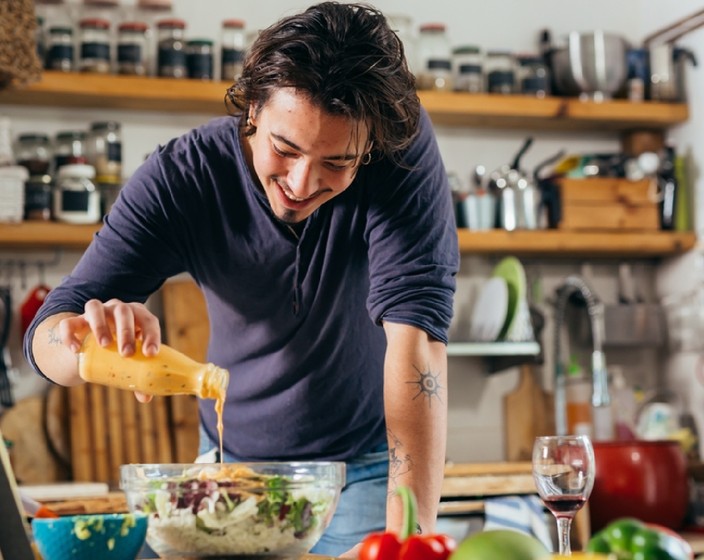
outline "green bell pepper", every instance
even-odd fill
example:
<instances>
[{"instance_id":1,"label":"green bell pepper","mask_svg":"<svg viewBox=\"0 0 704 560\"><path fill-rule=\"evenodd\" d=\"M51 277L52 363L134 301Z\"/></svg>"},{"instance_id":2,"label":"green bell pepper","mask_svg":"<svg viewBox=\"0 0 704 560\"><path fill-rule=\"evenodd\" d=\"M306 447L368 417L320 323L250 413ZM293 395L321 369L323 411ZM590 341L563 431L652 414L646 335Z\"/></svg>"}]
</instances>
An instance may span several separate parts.
<instances>
[{"instance_id":1,"label":"green bell pepper","mask_svg":"<svg viewBox=\"0 0 704 560\"><path fill-rule=\"evenodd\" d=\"M593 536L589 541L586 548L588 552L613 554L620 560L689 560L693 557L691 548L686 541L675 534L632 518L623 518L614 521Z\"/></svg>"}]
</instances>

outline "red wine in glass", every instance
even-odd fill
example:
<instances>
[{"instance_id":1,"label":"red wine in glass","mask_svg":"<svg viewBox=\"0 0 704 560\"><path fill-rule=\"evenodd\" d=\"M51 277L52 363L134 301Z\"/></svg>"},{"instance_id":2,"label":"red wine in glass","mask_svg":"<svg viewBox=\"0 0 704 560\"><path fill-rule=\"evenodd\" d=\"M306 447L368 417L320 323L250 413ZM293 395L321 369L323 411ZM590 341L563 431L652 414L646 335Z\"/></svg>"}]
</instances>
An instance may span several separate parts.
<instances>
[{"instance_id":1,"label":"red wine in glass","mask_svg":"<svg viewBox=\"0 0 704 560\"><path fill-rule=\"evenodd\" d=\"M566 495L562 496L551 496L543 499L545 506L557 517L563 516L574 517L577 512L583 507L587 500L583 496L571 495Z\"/></svg>"},{"instance_id":2,"label":"red wine in glass","mask_svg":"<svg viewBox=\"0 0 704 560\"><path fill-rule=\"evenodd\" d=\"M583 507L590 495L593 486L595 473L595 463L593 447L589 438L585 436L545 436L536 438L534 445L532 458L533 476L540 498L556 519L558 528L559 552L561 556L570 556L570 533L572 520L579 509Z\"/></svg>"}]
</instances>

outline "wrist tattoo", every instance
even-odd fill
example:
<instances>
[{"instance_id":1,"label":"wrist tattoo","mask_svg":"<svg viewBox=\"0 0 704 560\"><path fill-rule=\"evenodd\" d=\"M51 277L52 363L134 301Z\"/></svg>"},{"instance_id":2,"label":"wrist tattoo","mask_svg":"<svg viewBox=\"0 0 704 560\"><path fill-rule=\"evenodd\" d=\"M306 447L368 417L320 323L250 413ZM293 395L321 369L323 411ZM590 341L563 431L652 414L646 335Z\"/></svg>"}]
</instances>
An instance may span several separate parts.
<instances>
[{"instance_id":1,"label":"wrist tattoo","mask_svg":"<svg viewBox=\"0 0 704 560\"><path fill-rule=\"evenodd\" d=\"M58 326L52 326L48 331L48 336L49 340L48 341L50 345L56 345L61 344L61 340L59 335L57 331L58 331Z\"/></svg>"}]
</instances>

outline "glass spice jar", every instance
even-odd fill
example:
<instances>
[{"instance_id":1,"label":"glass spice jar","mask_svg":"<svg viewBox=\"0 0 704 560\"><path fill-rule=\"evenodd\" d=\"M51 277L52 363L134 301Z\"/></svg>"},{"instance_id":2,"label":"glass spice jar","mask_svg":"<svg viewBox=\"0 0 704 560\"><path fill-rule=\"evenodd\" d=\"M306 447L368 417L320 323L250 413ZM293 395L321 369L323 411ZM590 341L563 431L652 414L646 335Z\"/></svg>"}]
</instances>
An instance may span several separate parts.
<instances>
[{"instance_id":1,"label":"glass spice jar","mask_svg":"<svg viewBox=\"0 0 704 560\"><path fill-rule=\"evenodd\" d=\"M507 94L511 94L515 92L516 74L514 57L512 53L504 51L489 51L486 56L485 67L487 86L488 93Z\"/></svg>"},{"instance_id":2,"label":"glass spice jar","mask_svg":"<svg viewBox=\"0 0 704 560\"><path fill-rule=\"evenodd\" d=\"M186 55L185 30L186 26L185 20L174 18L164 20L160 20L157 24L157 66L158 76L162 77L179 78L186 78L188 74Z\"/></svg>"},{"instance_id":3,"label":"glass spice jar","mask_svg":"<svg viewBox=\"0 0 704 560\"><path fill-rule=\"evenodd\" d=\"M147 55L148 51L147 44L147 36L148 26L145 22L132 21L122 23L118 26L117 47L117 70L118 74L131 75L147 75Z\"/></svg>"},{"instance_id":4,"label":"glass spice jar","mask_svg":"<svg viewBox=\"0 0 704 560\"><path fill-rule=\"evenodd\" d=\"M440 23L428 23L420 26L418 45L419 68L417 78L418 89L443 90L452 90L452 48L447 34L445 25Z\"/></svg>"},{"instance_id":5,"label":"glass spice jar","mask_svg":"<svg viewBox=\"0 0 704 560\"><path fill-rule=\"evenodd\" d=\"M53 187L52 183L52 179L50 175L47 174L43 175L31 177L25 182L24 197L24 219L36 221L50 221L52 214Z\"/></svg>"},{"instance_id":6,"label":"glass spice jar","mask_svg":"<svg viewBox=\"0 0 704 560\"><path fill-rule=\"evenodd\" d=\"M49 138L46 134L40 133L26 133L19 135L14 147L14 151L17 164L26 168L30 176L46 175L49 171L51 159Z\"/></svg>"},{"instance_id":7,"label":"glass spice jar","mask_svg":"<svg viewBox=\"0 0 704 560\"><path fill-rule=\"evenodd\" d=\"M119 123L114 121L92 122L89 137L89 162L95 169L95 173L103 179L107 178L118 181L121 180L122 170L122 155L121 128Z\"/></svg>"},{"instance_id":8,"label":"glass spice jar","mask_svg":"<svg viewBox=\"0 0 704 560\"><path fill-rule=\"evenodd\" d=\"M87 135L85 131L75 130L65 130L57 133L54 139L53 148L54 174L64 165L70 164L87 163L86 144Z\"/></svg>"},{"instance_id":9,"label":"glass spice jar","mask_svg":"<svg viewBox=\"0 0 704 560\"><path fill-rule=\"evenodd\" d=\"M100 222L101 217L100 194L93 180L95 176L95 170L91 165L83 164L70 164L62 167L59 171L53 199L55 218L60 221L75 224L88 224Z\"/></svg>"},{"instance_id":10,"label":"glass spice jar","mask_svg":"<svg viewBox=\"0 0 704 560\"><path fill-rule=\"evenodd\" d=\"M241 76L244 54L246 46L245 22L240 19L227 19L222 22L221 37L221 72L220 77L222 81L232 82L237 80Z\"/></svg>"},{"instance_id":11,"label":"glass spice jar","mask_svg":"<svg viewBox=\"0 0 704 560\"><path fill-rule=\"evenodd\" d=\"M83 72L89 72L105 74L109 73L111 69L111 57L110 24L108 20L97 18L89 18L80 20L79 25L80 32L79 39L80 50L79 51L79 70Z\"/></svg>"},{"instance_id":12,"label":"glass spice jar","mask_svg":"<svg viewBox=\"0 0 704 560\"><path fill-rule=\"evenodd\" d=\"M517 56L520 91L523 94L534 96L539 98L543 98L550 95L550 75L548 67L542 57L536 54L523 54Z\"/></svg>"},{"instance_id":13,"label":"glass spice jar","mask_svg":"<svg viewBox=\"0 0 704 560\"><path fill-rule=\"evenodd\" d=\"M52 70L66 72L72 71L74 66L74 51L73 28L66 26L51 26L48 31L46 51L46 56L44 60L44 67L48 70Z\"/></svg>"},{"instance_id":14,"label":"glass spice jar","mask_svg":"<svg viewBox=\"0 0 704 560\"><path fill-rule=\"evenodd\" d=\"M471 45L457 47L453 51L454 91L461 91L473 93L479 93L484 91L484 78L482 64L482 55L479 47Z\"/></svg>"},{"instance_id":15,"label":"glass spice jar","mask_svg":"<svg viewBox=\"0 0 704 560\"><path fill-rule=\"evenodd\" d=\"M194 39L188 41L186 45L186 57L188 72L189 79L209 80L213 79L214 62L213 41L206 39Z\"/></svg>"},{"instance_id":16,"label":"glass spice jar","mask_svg":"<svg viewBox=\"0 0 704 560\"><path fill-rule=\"evenodd\" d=\"M401 13L386 14L389 25L401 42L404 49L405 58L410 71L416 76L418 73L417 46L417 41L413 31L413 20L409 15Z\"/></svg>"}]
</instances>

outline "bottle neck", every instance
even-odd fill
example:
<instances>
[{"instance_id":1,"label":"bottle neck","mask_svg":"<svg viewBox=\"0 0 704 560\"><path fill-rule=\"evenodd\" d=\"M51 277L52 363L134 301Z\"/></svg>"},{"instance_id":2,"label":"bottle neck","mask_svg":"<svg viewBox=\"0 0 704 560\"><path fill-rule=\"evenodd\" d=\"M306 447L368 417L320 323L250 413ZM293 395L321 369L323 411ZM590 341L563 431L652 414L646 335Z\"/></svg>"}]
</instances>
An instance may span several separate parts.
<instances>
[{"instance_id":1,"label":"bottle neck","mask_svg":"<svg viewBox=\"0 0 704 560\"><path fill-rule=\"evenodd\" d=\"M224 399L229 381L229 372L225 369L217 366L211 363L208 363L204 372L200 392L199 397L205 399Z\"/></svg>"}]
</instances>

